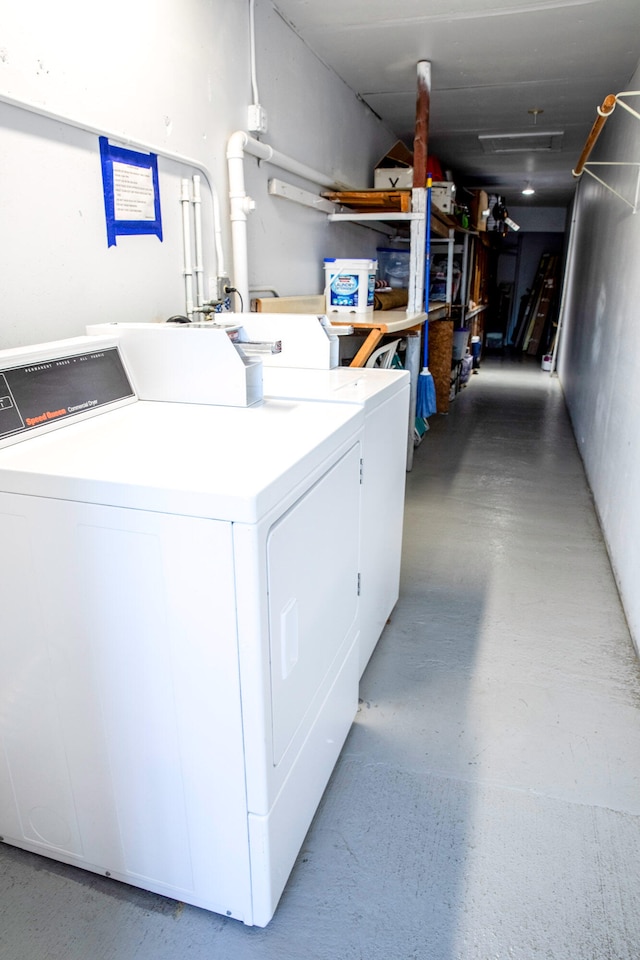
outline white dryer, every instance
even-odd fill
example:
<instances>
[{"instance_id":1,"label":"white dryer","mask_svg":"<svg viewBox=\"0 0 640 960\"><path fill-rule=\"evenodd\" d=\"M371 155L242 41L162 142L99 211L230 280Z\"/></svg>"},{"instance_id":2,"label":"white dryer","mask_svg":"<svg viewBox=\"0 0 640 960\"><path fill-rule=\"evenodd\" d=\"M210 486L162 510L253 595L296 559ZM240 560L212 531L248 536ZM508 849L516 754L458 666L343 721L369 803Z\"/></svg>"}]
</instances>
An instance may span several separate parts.
<instances>
[{"instance_id":1,"label":"white dryer","mask_svg":"<svg viewBox=\"0 0 640 960\"><path fill-rule=\"evenodd\" d=\"M365 410L360 405L273 399L246 408L140 401L134 394L114 340L93 337L0 353L0 536L5 561L0 586L0 688L0 832L7 843L253 924L268 924L356 712L358 685L360 468Z\"/></svg>"},{"instance_id":2,"label":"white dryer","mask_svg":"<svg viewBox=\"0 0 640 960\"><path fill-rule=\"evenodd\" d=\"M270 365L270 358L266 358L263 367L263 396L323 402L356 404L362 406L365 415L363 436L360 612L359 671L363 673L399 597L406 474L406 426L409 410L410 378L407 371L343 367L331 369L298 369Z\"/></svg>"}]
</instances>

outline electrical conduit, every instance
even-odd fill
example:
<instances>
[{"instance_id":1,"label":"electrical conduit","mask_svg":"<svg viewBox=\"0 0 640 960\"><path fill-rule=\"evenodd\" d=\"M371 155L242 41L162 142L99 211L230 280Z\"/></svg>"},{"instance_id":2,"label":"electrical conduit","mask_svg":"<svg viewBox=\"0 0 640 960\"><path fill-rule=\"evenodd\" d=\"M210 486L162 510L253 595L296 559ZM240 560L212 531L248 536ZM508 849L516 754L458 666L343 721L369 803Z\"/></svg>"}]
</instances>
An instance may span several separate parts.
<instances>
[{"instance_id":1,"label":"electrical conduit","mask_svg":"<svg viewBox=\"0 0 640 960\"><path fill-rule=\"evenodd\" d=\"M214 239L216 254L216 266L218 276L226 276L224 252L222 242L222 236L219 199L212 174L202 162L157 146L150 145L132 139L121 132L110 131L100 128L76 118L49 110L36 103L10 97L0 92L0 101L8 105L97 136L104 136L128 147L147 153L152 153L164 158L199 170L203 175L210 191L212 200Z\"/></svg>"}]
</instances>

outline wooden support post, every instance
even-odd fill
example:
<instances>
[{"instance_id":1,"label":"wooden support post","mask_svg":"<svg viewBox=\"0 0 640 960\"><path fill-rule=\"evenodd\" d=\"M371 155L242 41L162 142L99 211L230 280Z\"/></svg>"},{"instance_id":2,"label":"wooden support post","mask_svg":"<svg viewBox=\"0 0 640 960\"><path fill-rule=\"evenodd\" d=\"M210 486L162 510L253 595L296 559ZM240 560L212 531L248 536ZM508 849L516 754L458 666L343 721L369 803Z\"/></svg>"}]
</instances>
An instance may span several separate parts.
<instances>
[{"instance_id":1,"label":"wooden support post","mask_svg":"<svg viewBox=\"0 0 640 960\"><path fill-rule=\"evenodd\" d=\"M424 188L426 184L428 152L428 136L430 105L431 77L431 64L428 60L418 61L417 68L417 86L416 119L414 138L414 161L413 184L414 188Z\"/></svg>"},{"instance_id":2,"label":"wooden support post","mask_svg":"<svg viewBox=\"0 0 640 960\"><path fill-rule=\"evenodd\" d=\"M419 219L411 221L411 250L408 301L408 313L416 313L424 310L425 270L424 256L426 239L425 219L426 211L426 186L431 77L431 65L429 61L419 61L417 65L417 86L416 121L414 141L414 164L412 202L412 211L423 216Z\"/></svg>"}]
</instances>

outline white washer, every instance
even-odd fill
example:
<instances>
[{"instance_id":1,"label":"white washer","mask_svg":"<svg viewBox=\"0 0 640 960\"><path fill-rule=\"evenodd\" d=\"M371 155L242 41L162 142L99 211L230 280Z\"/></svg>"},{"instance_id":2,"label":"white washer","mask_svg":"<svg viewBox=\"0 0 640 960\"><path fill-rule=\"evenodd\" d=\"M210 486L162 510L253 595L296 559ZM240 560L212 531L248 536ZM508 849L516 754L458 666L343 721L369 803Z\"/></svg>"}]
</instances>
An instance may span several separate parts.
<instances>
[{"instance_id":1,"label":"white washer","mask_svg":"<svg viewBox=\"0 0 640 960\"><path fill-rule=\"evenodd\" d=\"M263 364L263 396L362 405L365 415L362 474L361 577L361 622L359 646L359 669L362 674L397 602L399 594L406 475L406 425L409 411L410 377L407 371L342 367L324 370L284 368Z\"/></svg>"},{"instance_id":2,"label":"white washer","mask_svg":"<svg viewBox=\"0 0 640 960\"><path fill-rule=\"evenodd\" d=\"M355 404L271 400L246 408L140 401L131 392L94 404L92 375L78 388L71 372L100 354L119 357L113 341L81 338L37 349L0 352L0 440L10 444L0 450L0 537L4 558L0 590L2 629L0 636L0 834L11 844L257 925L269 923L354 716L358 689L360 466L365 411ZM29 387L21 398L18 371L44 378L48 393Z\"/></svg>"},{"instance_id":3,"label":"white washer","mask_svg":"<svg viewBox=\"0 0 640 960\"><path fill-rule=\"evenodd\" d=\"M406 467L406 426L409 414L410 377L407 371L341 367L330 367L327 331L316 315L248 314L238 316L246 333L255 339L265 338L282 342L282 352L262 356L262 394L275 398L346 403L362 406L365 413L362 476L361 579L361 627L359 645L360 675L364 670L399 596ZM225 353L225 333L210 323L190 324L176 328L166 324L111 324L88 325L87 334L118 336L123 354L134 368L134 380L142 397L165 397L170 387L185 394L207 395L222 378L227 364L230 385L233 371ZM173 358L181 360L175 369L189 372L187 377L175 383L168 367ZM159 356L157 369L139 371L141 357ZM215 350L206 357L205 348L215 346Z\"/></svg>"},{"instance_id":4,"label":"white washer","mask_svg":"<svg viewBox=\"0 0 640 960\"><path fill-rule=\"evenodd\" d=\"M247 334L258 339L264 337L281 340L281 354L263 356L263 392L265 396L361 404L365 411L361 545L361 602L360 673L364 671L399 596L406 471L407 440L406 434L410 402L410 374L406 371L340 367L327 361L326 334L339 332L339 328L318 326L320 318L309 315L261 314L237 315Z\"/></svg>"}]
</instances>

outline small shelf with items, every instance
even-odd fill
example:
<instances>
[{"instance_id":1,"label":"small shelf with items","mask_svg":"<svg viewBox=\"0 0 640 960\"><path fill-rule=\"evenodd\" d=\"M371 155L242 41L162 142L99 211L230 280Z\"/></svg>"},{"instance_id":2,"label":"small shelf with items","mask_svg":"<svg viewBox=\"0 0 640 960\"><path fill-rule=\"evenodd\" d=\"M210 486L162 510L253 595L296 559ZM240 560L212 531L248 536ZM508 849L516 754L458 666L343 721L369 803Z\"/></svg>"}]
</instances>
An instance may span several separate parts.
<instances>
[{"instance_id":1,"label":"small shelf with items","mask_svg":"<svg viewBox=\"0 0 640 960\"><path fill-rule=\"evenodd\" d=\"M329 221L375 222L420 221L423 230L412 229L411 238L407 243L406 252L412 263L413 276L419 278L419 293L409 285L407 311L386 311L374 314L371 325L378 319L393 323L393 314L415 317L416 325L428 318L429 366L435 381L439 413L448 412L453 359L454 333L462 328L468 329L469 338L483 335L483 313L486 309L486 291L484 249L478 230L462 227L456 218L431 203L431 260L438 260L438 249L444 246L447 250L440 258L443 263L441 281L436 293L437 299L429 298L428 310L423 309L426 256L426 245L423 238L426 218L425 190L392 190L327 191L322 197L336 204L336 212L328 215ZM409 203L415 204L417 199L418 209L407 209ZM375 344L373 335L368 346Z\"/></svg>"},{"instance_id":2,"label":"small shelf with items","mask_svg":"<svg viewBox=\"0 0 640 960\"><path fill-rule=\"evenodd\" d=\"M352 222L373 223L405 222L409 229L409 278L407 286L407 302L405 316L414 320L416 324L424 323L429 311L425 310L424 301L425 246L424 240L426 217L426 187L394 190L382 189L355 191L332 191L323 193L323 199L332 201L336 206L336 211L327 216L331 222L347 221Z\"/></svg>"},{"instance_id":3,"label":"small shelf with items","mask_svg":"<svg viewBox=\"0 0 640 960\"><path fill-rule=\"evenodd\" d=\"M335 203L337 208L335 212L329 214L328 219L333 222L342 221L356 222L361 221L410 221L416 219L425 220L425 212L412 210L412 190L385 191L373 189L360 191L337 191L323 192L322 197ZM433 205L431 213L431 234L447 239L451 230L459 231L464 230L455 218L445 213Z\"/></svg>"},{"instance_id":4,"label":"small shelf with items","mask_svg":"<svg viewBox=\"0 0 640 960\"><path fill-rule=\"evenodd\" d=\"M363 213L380 213L384 215L394 212L411 213L411 190L407 189L397 190L375 190L349 191L329 191L322 194L324 198L356 212ZM331 214L329 219L333 220L337 214Z\"/></svg>"}]
</instances>

